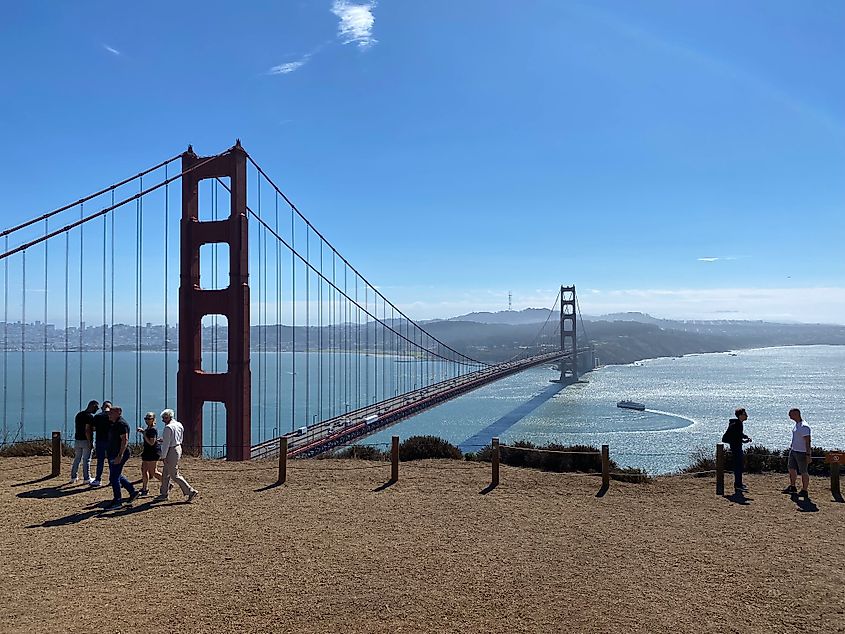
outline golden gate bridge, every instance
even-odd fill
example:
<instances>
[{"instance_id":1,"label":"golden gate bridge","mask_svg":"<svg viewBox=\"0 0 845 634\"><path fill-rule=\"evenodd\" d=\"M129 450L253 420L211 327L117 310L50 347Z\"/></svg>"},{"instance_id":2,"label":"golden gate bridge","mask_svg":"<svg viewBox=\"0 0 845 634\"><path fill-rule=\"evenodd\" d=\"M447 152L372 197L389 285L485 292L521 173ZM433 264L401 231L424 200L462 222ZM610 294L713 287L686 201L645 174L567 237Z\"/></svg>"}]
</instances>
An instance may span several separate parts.
<instances>
[{"instance_id":1,"label":"golden gate bridge","mask_svg":"<svg viewBox=\"0 0 845 634\"><path fill-rule=\"evenodd\" d=\"M578 316L575 286L563 286L532 342L506 361L481 360L441 340L395 305L342 255L238 143L218 155L199 157L192 148L98 191L0 232L3 291L2 337L3 441L24 435L40 422L43 436L58 426L67 434L68 421L93 395L122 404L128 420L139 420L146 409L169 406L175 395L177 417L185 424L187 450L239 460L272 455L286 435L290 455L311 456L355 440L464 393L530 367L558 362L563 385L578 381ZM551 319L559 303L559 319Z\"/></svg>"}]
</instances>

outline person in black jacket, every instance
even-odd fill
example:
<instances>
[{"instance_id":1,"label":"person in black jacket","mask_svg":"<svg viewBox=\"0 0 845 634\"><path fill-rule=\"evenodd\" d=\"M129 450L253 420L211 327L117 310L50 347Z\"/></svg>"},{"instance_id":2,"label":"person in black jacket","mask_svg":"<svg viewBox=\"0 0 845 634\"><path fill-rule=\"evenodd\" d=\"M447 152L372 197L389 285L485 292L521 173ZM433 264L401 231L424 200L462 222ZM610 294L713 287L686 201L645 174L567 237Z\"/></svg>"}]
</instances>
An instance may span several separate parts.
<instances>
[{"instance_id":1,"label":"person in black jacket","mask_svg":"<svg viewBox=\"0 0 845 634\"><path fill-rule=\"evenodd\" d=\"M743 408L737 408L735 411L735 417L729 420L728 428L723 437L723 441L729 444L733 458L733 464L735 479L735 491L748 491L747 486L743 484L742 480L743 470L743 444L751 442L751 438L744 433L743 424L748 418L747 411Z\"/></svg>"}]
</instances>

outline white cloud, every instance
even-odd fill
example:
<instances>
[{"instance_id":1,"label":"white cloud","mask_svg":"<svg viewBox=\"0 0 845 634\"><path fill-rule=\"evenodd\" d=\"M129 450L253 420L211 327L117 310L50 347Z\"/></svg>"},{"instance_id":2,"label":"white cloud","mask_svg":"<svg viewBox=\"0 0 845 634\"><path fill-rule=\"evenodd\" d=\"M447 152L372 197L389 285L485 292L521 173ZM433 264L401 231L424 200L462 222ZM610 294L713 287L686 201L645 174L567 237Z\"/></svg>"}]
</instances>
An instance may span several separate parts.
<instances>
[{"instance_id":1,"label":"white cloud","mask_svg":"<svg viewBox=\"0 0 845 634\"><path fill-rule=\"evenodd\" d=\"M338 29L338 36L344 44L355 43L362 49L367 49L378 42L372 35L375 20L372 12L376 5L375 0L359 4L352 3L347 0L334 0L331 11L341 20Z\"/></svg>"},{"instance_id":2,"label":"white cloud","mask_svg":"<svg viewBox=\"0 0 845 634\"><path fill-rule=\"evenodd\" d=\"M698 261L703 262L729 261L736 260L737 258L733 256L723 256L715 257L709 256L707 257L701 257L697 258Z\"/></svg>"},{"instance_id":3,"label":"white cloud","mask_svg":"<svg viewBox=\"0 0 845 634\"><path fill-rule=\"evenodd\" d=\"M110 53L117 56L121 55L120 51L106 44L102 44L103 48Z\"/></svg>"},{"instance_id":4,"label":"white cloud","mask_svg":"<svg viewBox=\"0 0 845 634\"><path fill-rule=\"evenodd\" d=\"M310 54L302 57L301 59L291 62L284 63L270 68L267 72L267 74L274 75L282 75L291 73L297 70L306 64L310 58Z\"/></svg>"}]
</instances>

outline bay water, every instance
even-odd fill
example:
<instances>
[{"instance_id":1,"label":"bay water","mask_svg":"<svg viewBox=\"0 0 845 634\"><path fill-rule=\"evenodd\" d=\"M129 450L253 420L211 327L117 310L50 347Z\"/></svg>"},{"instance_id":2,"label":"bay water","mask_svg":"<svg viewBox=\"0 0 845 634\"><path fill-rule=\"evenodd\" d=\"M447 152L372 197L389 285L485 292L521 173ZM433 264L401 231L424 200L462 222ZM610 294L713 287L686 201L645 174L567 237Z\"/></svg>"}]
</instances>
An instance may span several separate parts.
<instances>
[{"instance_id":1,"label":"bay water","mask_svg":"<svg viewBox=\"0 0 845 634\"><path fill-rule=\"evenodd\" d=\"M845 448L845 346L795 346L645 360L629 365L605 366L583 376L586 383L566 387L499 435L503 443L526 440L539 444L549 443L609 445L612 458L621 465L640 467L652 473L670 473L687 465L699 447L713 453L736 407L747 407L749 418L744 428L755 444L782 450L790 444L792 424L786 414L791 407L798 407L812 430L813 445L828 448ZM368 439L373 442L389 442L390 435L433 434L458 444L548 388L549 380L558 376L552 368L538 367L507 378L415 416ZM632 399L647 405L644 413L616 407L618 400Z\"/></svg>"},{"instance_id":2,"label":"bay water","mask_svg":"<svg viewBox=\"0 0 845 634\"><path fill-rule=\"evenodd\" d=\"M523 415L499 435L504 443L523 439L538 443L610 445L611 456L621 465L641 467L653 473L671 472L687 465L697 448L713 451L736 407L746 407L750 416L745 428L756 444L782 450L790 441L789 407L799 407L813 432L813 445L845 449L845 346L796 346L645 360L629 365L605 366L583 376L585 383L564 388ZM49 352L8 352L0 361L0 412L5 440L40 437L54 430L72 431L73 414L90 399L108 398L123 405L130 425L140 421L144 411L175 407L176 353L119 351L105 357L99 352ZM253 383L252 439L254 443L448 376L448 367L406 358L323 353L252 353L251 364ZM541 366L513 375L407 419L362 441L371 444L388 444L392 435L432 434L459 445L499 419L510 415L550 387L550 380L560 375L550 366ZM204 436L209 455L219 455L225 442L225 415L222 405L205 404ZM624 398L639 401L648 407L644 412L620 409L615 404ZM205 368L225 368L225 357L205 354Z\"/></svg>"}]
</instances>

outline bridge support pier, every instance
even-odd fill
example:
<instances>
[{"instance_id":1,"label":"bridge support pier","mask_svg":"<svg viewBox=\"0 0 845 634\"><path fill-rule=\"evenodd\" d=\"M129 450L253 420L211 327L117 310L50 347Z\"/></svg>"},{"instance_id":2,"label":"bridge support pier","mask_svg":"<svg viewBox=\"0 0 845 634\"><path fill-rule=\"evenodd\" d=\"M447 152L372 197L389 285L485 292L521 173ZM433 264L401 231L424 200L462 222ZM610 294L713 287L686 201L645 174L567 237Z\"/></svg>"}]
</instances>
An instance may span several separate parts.
<instances>
[{"instance_id":1,"label":"bridge support pier","mask_svg":"<svg viewBox=\"0 0 845 634\"><path fill-rule=\"evenodd\" d=\"M226 412L226 458L232 461L249 460L251 444L250 423L251 402L249 289L248 280L248 235L246 166L247 156L239 141L228 152L212 158L198 157L190 147L182 156L182 171L195 168L182 176L182 216L180 226L179 348L177 380L177 416L185 426L184 446L190 453L201 453L203 448L203 404L210 401L223 402ZM202 317L214 314L224 315L228 321L228 371L221 373L209 373L202 370ZM207 290L200 287L200 245L224 242L229 248L229 286L220 290ZM199 185L202 180L228 177L231 191L230 216L224 220L199 222Z\"/></svg>"},{"instance_id":2,"label":"bridge support pier","mask_svg":"<svg viewBox=\"0 0 845 634\"><path fill-rule=\"evenodd\" d=\"M553 381L566 385L578 383L578 372L576 298L575 286L561 286L560 293L560 352L570 352L568 356L562 358L560 364L561 375L559 380Z\"/></svg>"}]
</instances>

